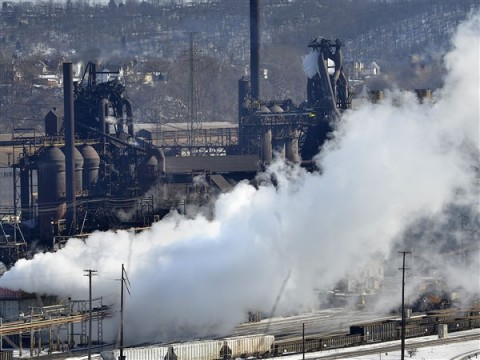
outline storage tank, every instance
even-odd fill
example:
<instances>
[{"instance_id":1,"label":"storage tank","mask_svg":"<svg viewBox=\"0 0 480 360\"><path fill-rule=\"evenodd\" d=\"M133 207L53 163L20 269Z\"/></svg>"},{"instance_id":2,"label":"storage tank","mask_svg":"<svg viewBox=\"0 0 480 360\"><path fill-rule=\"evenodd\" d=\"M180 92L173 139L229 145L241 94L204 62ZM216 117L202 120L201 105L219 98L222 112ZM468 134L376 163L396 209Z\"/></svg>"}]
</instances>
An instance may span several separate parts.
<instances>
[{"instance_id":1,"label":"storage tank","mask_svg":"<svg viewBox=\"0 0 480 360\"><path fill-rule=\"evenodd\" d=\"M270 106L270 111L274 113L282 113L285 111L277 104L276 104L271 107Z\"/></svg>"},{"instance_id":2,"label":"storage tank","mask_svg":"<svg viewBox=\"0 0 480 360\"><path fill-rule=\"evenodd\" d=\"M74 153L74 157L75 179L75 186L74 191L76 195L77 196L81 195L83 187L83 173L84 159L82 155L79 150L75 147L73 151ZM65 147L62 147L62 150L65 155Z\"/></svg>"},{"instance_id":3,"label":"storage tank","mask_svg":"<svg viewBox=\"0 0 480 360\"><path fill-rule=\"evenodd\" d=\"M96 183L98 179L99 172L100 158L96 150L92 146L85 144L80 147L79 150L83 158L83 190L86 191L91 190Z\"/></svg>"},{"instance_id":4,"label":"storage tank","mask_svg":"<svg viewBox=\"0 0 480 360\"><path fill-rule=\"evenodd\" d=\"M264 105L262 105L259 110L259 112L265 113L269 113L272 111L269 108Z\"/></svg>"},{"instance_id":5,"label":"storage tank","mask_svg":"<svg viewBox=\"0 0 480 360\"><path fill-rule=\"evenodd\" d=\"M66 208L65 201L66 184L65 181L65 154L57 147L51 146L44 149L39 156L37 163L38 171L38 201L39 223L40 234L41 238L50 237L53 233L52 222L56 222L64 216Z\"/></svg>"}]
</instances>

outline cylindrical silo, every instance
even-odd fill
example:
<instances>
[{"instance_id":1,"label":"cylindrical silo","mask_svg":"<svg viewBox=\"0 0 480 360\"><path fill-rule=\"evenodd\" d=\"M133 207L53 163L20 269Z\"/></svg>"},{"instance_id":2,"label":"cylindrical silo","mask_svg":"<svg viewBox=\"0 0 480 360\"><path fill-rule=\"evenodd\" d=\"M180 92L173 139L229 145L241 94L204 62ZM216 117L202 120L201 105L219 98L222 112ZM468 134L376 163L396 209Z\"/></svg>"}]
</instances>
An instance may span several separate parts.
<instances>
[{"instance_id":1,"label":"cylindrical silo","mask_svg":"<svg viewBox=\"0 0 480 360\"><path fill-rule=\"evenodd\" d=\"M96 150L92 146L85 144L79 148L80 153L82 156L84 161L83 166L83 190L86 191L91 190L96 183L98 179L99 172L100 158Z\"/></svg>"},{"instance_id":2,"label":"cylindrical silo","mask_svg":"<svg viewBox=\"0 0 480 360\"><path fill-rule=\"evenodd\" d=\"M275 105L271 106L269 110L274 113L283 113L284 111L282 107L277 104L273 104Z\"/></svg>"},{"instance_id":3,"label":"cylindrical silo","mask_svg":"<svg viewBox=\"0 0 480 360\"><path fill-rule=\"evenodd\" d=\"M81 195L83 187L83 173L84 159L82 155L79 150L75 147L74 148L73 152L74 162L74 194L77 196ZM65 154L65 149L66 148L62 147L62 150Z\"/></svg>"},{"instance_id":4,"label":"cylindrical silo","mask_svg":"<svg viewBox=\"0 0 480 360\"><path fill-rule=\"evenodd\" d=\"M38 171L38 203L39 221L40 237L44 239L53 235L53 230L52 223L56 222L64 216L66 208L65 203L66 186L65 175L65 154L57 147L51 146L44 149L39 156L37 163Z\"/></svg>"}]
</instances>

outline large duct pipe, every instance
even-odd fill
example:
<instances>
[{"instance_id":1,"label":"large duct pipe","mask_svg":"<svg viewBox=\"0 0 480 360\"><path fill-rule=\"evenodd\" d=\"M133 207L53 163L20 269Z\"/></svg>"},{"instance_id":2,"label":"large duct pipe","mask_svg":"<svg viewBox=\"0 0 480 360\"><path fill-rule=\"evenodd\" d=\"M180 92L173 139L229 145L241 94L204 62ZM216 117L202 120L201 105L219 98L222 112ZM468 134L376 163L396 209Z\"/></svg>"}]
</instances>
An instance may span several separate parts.
<instances>
[{"instance_id":1,"label":"large duct pipe","mask_svg":"<svg viewBox=\"0 0 480 360\"><path fill-rule=\"evenodd\" d=\"M250 92L250 81L246 77L242 76L242 77L238 82L238 144L241 152L245 151L246 144L247 142L244 135L243 117L248 115L248 110L246 102L248 100Z\"/></svg>"},{"instance_id":2,"label":"large duct pipe","mask_svg":"<svg viewBox=\"0 0 480 360\"><path fill-rule=\"evenodd\" d=\"M99 130L102 134L106 134L107 133L107 129L106 118L108 115L108 100L104 98L102 98L99 102L98 108L99 124ZM102 154L105 154L106 150L106 141L105 137L102 137L101 143L102 149Z\"/></svg>"},{"instance_id":3,"label":"large duct pipe","mask_svg":"<svg viewBox=\"0 0 480 360\"><path fill-rule=\"evenodd\" d=\"M75 183L74 136L74 109L73 84L72 63L66 62L63 65L64 98L64 110L65 132L65 148L66 194L67 210L66 223L68 235L74 233L76 229L76 204Z\"/></svg>"},{"instance_id":4,"label":"large duct pipe","mask_svg":"<svg viewBox=\"0 0 480 360\"><path fill-rule=\"evenodd\" d=\"M299 131L296 129L290 129L290 137L287 139L286 144L286 155L287 159L295 163L299 161Z\"/></svg>"},{"instance_id":5,"label":"large duct pipe","mask_svg":"<svg viewBox=\"0 0 480 360\"><path fill-rule=\"evenodd\" d=\"M251 94L253 99L259 99L260 95L259 73L260 63L260 13L259 6L260 0L250 0L250 62L251 84Z\"/></svg>"},{"instance_id":6,"label":"large duct pipe","mask_svg":"<svg viewBox=\"0 0 480 360\"><path fill-rule=\"evenodd\" d=\"M30 209L31 211L30 196L30 171L25 168L20 168L20 184L21 194L20 198L21 202L21 212L22 220L28 220L31 218Z\"/></svg>"},{"instance_id":7,"label":"large duct pipe","mask_svg":"<svg viewBox=\"0 0 480 360\"><path fill-rule=\"evenodd\" d=\"M239 125L240 123L240 119L244 116L248 115L248 110L245 102L247 101L250 91L250 83L248 79L246 77L242 76L242 78L238 80L238 111Z\"/></svg>"}]
</instances>

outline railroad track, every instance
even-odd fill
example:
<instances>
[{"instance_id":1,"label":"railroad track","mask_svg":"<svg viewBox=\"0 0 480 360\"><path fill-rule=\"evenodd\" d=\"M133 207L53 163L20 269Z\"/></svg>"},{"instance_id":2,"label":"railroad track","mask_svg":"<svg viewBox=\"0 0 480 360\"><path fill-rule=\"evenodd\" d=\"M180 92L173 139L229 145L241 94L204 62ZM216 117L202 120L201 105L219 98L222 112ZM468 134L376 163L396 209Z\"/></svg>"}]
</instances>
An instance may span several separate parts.
<instances>
[{"instance_id":1,"label":"railroad track","mask_svg":"<svg viewBox=\"0 0 480 360\"><path fill-rule=\"evenodd\" d=\"M360 323L368 321L372 321L390 319L395 318L391 316L383 316L373 313L365 311L340 308L316 311L312 313L287 317L267 318L257 322L244 323L236 327L233 335L237 336L244 335L251 335L261 333L275 335L276 340L284 339L289 337L302 336L302 330L304 324L305 326L305 335L331 334L332 333L342 332L347 333L352 323Z\"/></svg>"},{"instance_id":2,"label":"railroad track","mask_svg":"<svg viewBox=\"0 0 480 360\"><path fill-rule=\"evenodd\" d=\"M398 340L398 344L389 344L387 343L383 346L377 346L370 348L358 348L352 347L350 350L334 354L327 354L316 357L309 357L309 359L333 360L334 359L344 359L348 357L369 355L382 353L386 353L400 350L400 344ZM418 348L448 344L463 342L474 340L480 340L480 333L475 334L470 334L461 336L457 336L452 338L429 340L419 342L409 343L405 344L407 349L413 347Z\"/></svg>"}]
</instances>

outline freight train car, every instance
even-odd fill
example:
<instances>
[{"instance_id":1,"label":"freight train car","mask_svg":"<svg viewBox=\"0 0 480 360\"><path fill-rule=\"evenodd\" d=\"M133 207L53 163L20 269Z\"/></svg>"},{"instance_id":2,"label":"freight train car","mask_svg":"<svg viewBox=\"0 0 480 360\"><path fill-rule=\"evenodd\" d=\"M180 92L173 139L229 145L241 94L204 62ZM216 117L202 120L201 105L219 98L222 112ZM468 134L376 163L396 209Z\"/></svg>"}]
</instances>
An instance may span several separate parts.
<instances>
[{"instance_id":1,"label":"freight train car","mask_svg":"<svg viewBox=\"0 0 480 360\"><path fill-rule=\"evenodd\" d=\"M346 347L357 346L363 344L363 336L359 335L343 334L338 334L334 335L330 335L315 337L308 336L304 341L300 338L279 340L275 342L274 346L272 348L272 356L281 356L296 353L320 351L325 350Z\"/></svg>"},{"instance_id":2,"label":"freight train car","mask_svg":"<svg viewBox=\"0 0 480 360\"><path fill-rule=\"evenodd\" d=\"M157 360L161 359L194 360L234 359L241 357L245 358L251 356L258 357L262 357L269 354L274 344L274 336L270 335L252 335L248 336L231 337L219 340L205 340L172 344L160 345L156 345L145 347L125 348L123 352L127 359L132 360ZM119 358L119 350L101 352L101 355L104 360L115 360Z\"/></svg>"},{"instance_id":3,"label":"freight train car","mask_svg":"<svg viewBox=\"0 0 480 360\"><path fill-rule=\"evenodd\" d=\"M438 333L438 326L439 325L431 323L433 324L413 325L406 325L405 328L405 338L410 338L417 337L434 335ZM401 337L401 327L397 327L397 338L400 339Z\"/></svg>"},{"instance_id":4,"label":"freight train car","mask_svg":"<svg viewBox=\"0 0 480 360\"><path fill-rule=\"evenodd\" d=\"M362 335L365 343L385 341L393 340L397 339L397 328L399 324L397 320L386 320L356 325L352 325L350 328L350 334L355 335Z\"/></svg>"},{"instance_id":5,"label":"freight train car","mask_svg":"<svg viewBox=\"0 0 480 360\"><path fill-rule=\"evenodd\" d=\"M124 355L130 360L211 360L243 358L251 357L262 358L273 356L279 356L357 346L377 342L393 341L401 339L401 319L390 319L388 320L369 322L350 326L350 333L310 335L304 338L298 337L285 338L280 340L271 335L251 335L214 340L206 340L191 342L124 349ZM439 334L439 325L446 325L449 332L462 331L480 327L479 307L467 309L452 309L448 311L437 312L406 319L405 337L410 338L435 335ZM119 350L102 352L103 360L116 360L119 356Z\"/></svg>"},{"instance_id":6,"label":"freight train car","mask_svg":"<svg viewBox=\"0 0 480 360\"><path fill-rule=\"evenodd\" d=\"M276 340L272 350L272 355L278 356L296 353L326 350L351 346L357 346L375 342L380 342L398 340L401 338L401 318L379 321L353 325L351 325L349 334L321 335L315 336L310 335L304 339L298 337L279 340ZM453 309L431 312L425 315L406 318L405 337L409 338L436 335L439 333L439 326L443 324L447 326L448 332L462 331L480 327L480 316L478 307L463 309Z\"/></svg>"}]
</instances>

